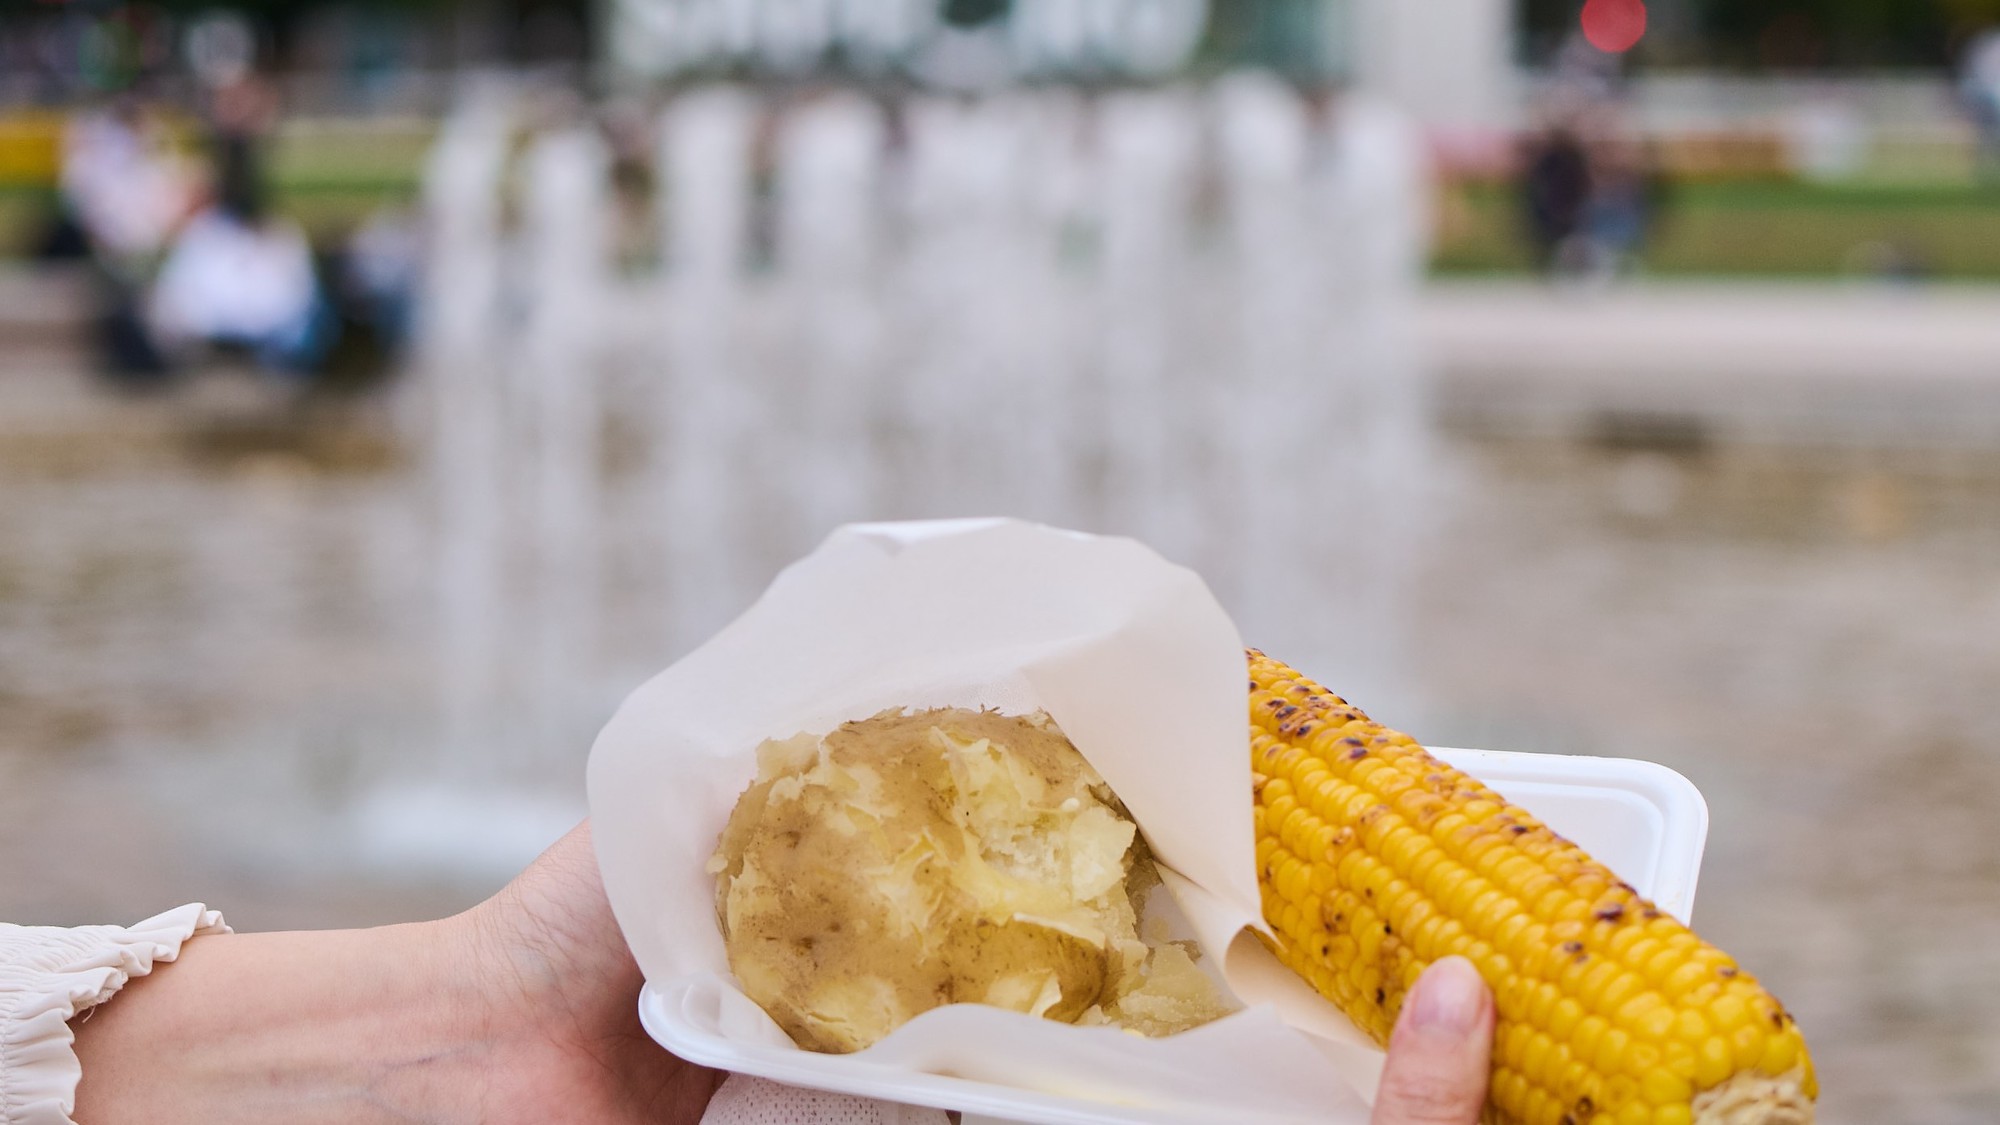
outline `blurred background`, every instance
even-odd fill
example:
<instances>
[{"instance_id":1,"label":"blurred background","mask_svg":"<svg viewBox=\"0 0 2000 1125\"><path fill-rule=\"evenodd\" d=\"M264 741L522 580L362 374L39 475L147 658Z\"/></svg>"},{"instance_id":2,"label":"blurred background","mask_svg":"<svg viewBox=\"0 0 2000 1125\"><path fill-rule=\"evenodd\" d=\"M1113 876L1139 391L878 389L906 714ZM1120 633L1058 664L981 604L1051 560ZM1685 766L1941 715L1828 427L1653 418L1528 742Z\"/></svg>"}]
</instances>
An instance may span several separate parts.
<instances>
[{"instance_id":1,"label":"blurred background","mask_svg":"<svg viewBox=\"0 0 2000 1125\"><path fill-rule=\"evenodd\" d=\"M1977 0L490 0L201 3L41 0L0 9L0 919L45 923L123 921L204 899L245 929L365 924L442 915L482 898L582 813L582 760L618 699L739 612L782 566L848 520L1001 513L1138 537L1205 574L1250 638L1429 744L1655 759L1694 779L1715 816L1696 922L1787 998L1816 1049L1828 1122L1990 1122L2000 1094L2000 828L1986 801L2000 782L2000 216L2000 2Z\"/></svg>"}]
</instances>

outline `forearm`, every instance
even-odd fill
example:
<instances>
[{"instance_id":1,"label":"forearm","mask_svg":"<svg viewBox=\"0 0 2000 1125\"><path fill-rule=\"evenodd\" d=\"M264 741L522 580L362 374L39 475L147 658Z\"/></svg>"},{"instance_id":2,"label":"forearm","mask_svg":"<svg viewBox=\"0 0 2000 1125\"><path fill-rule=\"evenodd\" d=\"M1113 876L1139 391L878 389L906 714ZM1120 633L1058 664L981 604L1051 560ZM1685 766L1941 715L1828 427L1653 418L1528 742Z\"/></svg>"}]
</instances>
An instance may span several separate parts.
<instances>
[{"instance_id":1,"label":"forearm","mask_svg":"<svg viewBox=\"0 0 2000 1125\"><path fill-rule=\"evenodd\" d=\"M438 922L370 930L206 936L182 943L178 962L131 984L87 1017L70 1020L83 1070L74 1119L86 1125L544 1125L561 1120L606 1125L696 1125L723 1076L673 1057L647 1036L637 1017L642 977L609 911L584 826L561 840L507 889L465 914Z\"/></svg>"},{"instance_id":2,"label":"forearm","mask_svg":"<svg viewBox=\"0 0 2000 1125\"><path fill-rule=\"evenodd\" d=\"M177 963L130 984L117 997L73 1022L83 1073L75 1118L81 1125L281 1123L468 1122L480 1120L481 1074L494 1050L470 995L475 968L455 955L458 920L369 930L207 936L187 942Z\"/></svg>"}]
</instances>

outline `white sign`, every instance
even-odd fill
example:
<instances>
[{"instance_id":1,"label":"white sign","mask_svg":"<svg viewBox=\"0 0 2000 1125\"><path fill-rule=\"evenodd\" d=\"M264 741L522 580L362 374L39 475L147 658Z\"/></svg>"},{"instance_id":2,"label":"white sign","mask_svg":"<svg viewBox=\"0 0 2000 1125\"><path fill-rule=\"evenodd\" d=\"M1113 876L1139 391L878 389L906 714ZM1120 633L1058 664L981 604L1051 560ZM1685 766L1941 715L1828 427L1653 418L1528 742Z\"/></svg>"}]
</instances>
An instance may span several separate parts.
<instances>
[{"instance_id":1,"label":"white sign","mask_svg":"<svg viewBox=\"0 0 2000 1125\"><path fill-rule=\"evenodd\" d=\"M1153 78L1176 72L1191 59L1209 22L1210 0L1014 0L980 23L955 23L947 18L948 0L611 0L609 47L614 68L631 76L654 77L746 67L765 73L796 74L832 67L868 74L901 74L944 85L980 85L1003 79L1063 75Z\"/></svg>"}]
</instances>

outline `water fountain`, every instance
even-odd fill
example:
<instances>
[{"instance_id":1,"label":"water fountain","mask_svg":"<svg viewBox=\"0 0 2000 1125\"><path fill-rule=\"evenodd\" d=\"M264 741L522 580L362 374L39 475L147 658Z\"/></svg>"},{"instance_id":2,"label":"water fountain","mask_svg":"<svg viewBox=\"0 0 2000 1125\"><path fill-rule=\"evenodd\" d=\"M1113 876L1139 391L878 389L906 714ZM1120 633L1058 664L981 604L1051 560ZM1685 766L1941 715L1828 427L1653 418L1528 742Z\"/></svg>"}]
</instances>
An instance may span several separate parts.
<instances>
[{"instance_id":1,"label":"water fountain","mask_svg":"<svg viewBox=\"0 0 2000 1125\"><path fill-rule=\"evenodd\" d=\"M432 312L422 368L429 380L434 523L441 758L419 769L381 767L354 803L348 831L355 853L378 862L485 875L513 871L582 815L574 785L549 787L552 773L580 770L584 733L599 715L598 626L602 611L601 347L608 262L607 155L594 129L552 128L536 138L523 157L519 230L502 227L501 188L515 132L508 100L491 94L472 100L445 130L434 153L427 200L435 242L427 307Z\"/></svg>"},{"instance_id":2,"label":"water fountain","mask_svg":"<svg viewBox=\"0 0 2000 1125\"><path fill-rule=\"evenodd\" d=\"M1364 103L1320 107L1268 79L1234 78L1210 87L1115 93L1015 92L970 99L913 97L892 108L844 91L777 104L728 86L682 93L664 109L658 129L659 271L620 276L603 227L609 176L604 146L576 126L541 130L522 151L518 229L498 218L510 126L505 108L469 107L444 133L430 181L437 234L430 344L445 709L459 750L429 793L572 783L589 729L615 694L724 624L781 567L842 521L999 513L1139 536L1205 573L1251 637L1343 683L1390 690L1400 577L1419 541L1424 457L1423 384L1410 340L1425 198L1417 147L1395 116ZM639 470L608 468L603 436L612 423L642 450ZM614 643L599 625L645 620Z\"/></svg>"},{"instance_id":3,"label":"water fountain","mask_svg":"<svg viewBox=\"0 0 2000 1125\"><path fill-rule=\"evenodd\" d=\"M883 389L877 380L883 345L881 277L884 121L874 105L854 95L838 94L803 106L784 121L776 142L777 244L784 249L783 269L773 283L783 290L777 300L797 329L780 363L800 376L799 396L793 404L798 471L795 500L798 510L833 514L836 519L862 518L875 510L884 486L878 467L856 453L870 445L869 421L878 411Z\"/></svg>"},{"instance_id":4,"label":"water fountain","mask_svg":"<svg viewBox=\"0 0 2000 1125\"><path fill-rule=\"evenodd\" d=\"M608 204L609 155L595 132L577 126L541 136L527 156L523 254L529 283L521 370L522 427L531 487L529 545L534 556L532 644L535 654L529 697L537 712L530 727L535 745L557 745L567 736L595 667L597 622L602 606L600 586L603 405L599 386L609 257Z\"/></svg>"},{"instance_id":5,"label":"water fountain","mask_svg":"<svg viewBox=\"0 0 2000 1125\"><path fill-rule=\"evenodd\" d=\"M666 112L661 131L660 172L666 274L657 287L659 326L638 344L655 358L655 465L662 568L673 577L660 596L668 607L667 636L702 636L721 625L752 590L739 562L751 549L757 518L770 499L758 486L758 409L753 382L732 329L742 312L752 187L750 160L755 108L747 93L722 88L682 98Z\"/></svg>"}]
</instances>

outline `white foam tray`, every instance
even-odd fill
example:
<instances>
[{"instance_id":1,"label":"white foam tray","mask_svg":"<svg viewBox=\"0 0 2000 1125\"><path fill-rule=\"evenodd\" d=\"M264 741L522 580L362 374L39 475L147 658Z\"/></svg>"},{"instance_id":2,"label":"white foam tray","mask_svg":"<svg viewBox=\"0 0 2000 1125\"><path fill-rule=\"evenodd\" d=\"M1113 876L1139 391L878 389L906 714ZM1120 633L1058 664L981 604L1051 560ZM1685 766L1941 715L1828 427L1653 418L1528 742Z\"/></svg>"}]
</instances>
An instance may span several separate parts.
<instances>
[{"instance_id":1,"label":"white foam tray","mask_svg":"<svg viewBox=\"0 0 2000 1125\"><path fill-rule=\"evenodd\" d=\"M1435 750L1439 757L1489 784L1596 857L1664 911L1686 922L1690 916L1709 824L1706 803L1695 785L1670 768L1642 761L1471 750ZM1051 1125L1194 1125L1213 1116L1202 1111L1180 1116L939 1075L911 1075L874 1066L859 1058L748 1046L722 1038L671 991L649 984L640 997L640 1016L648 1032L666 1048L697 1064L754 1074L787 1083L964 1112L964 1125L997 1125L1002 1122Z\"/></svg>"}]
</instances>

